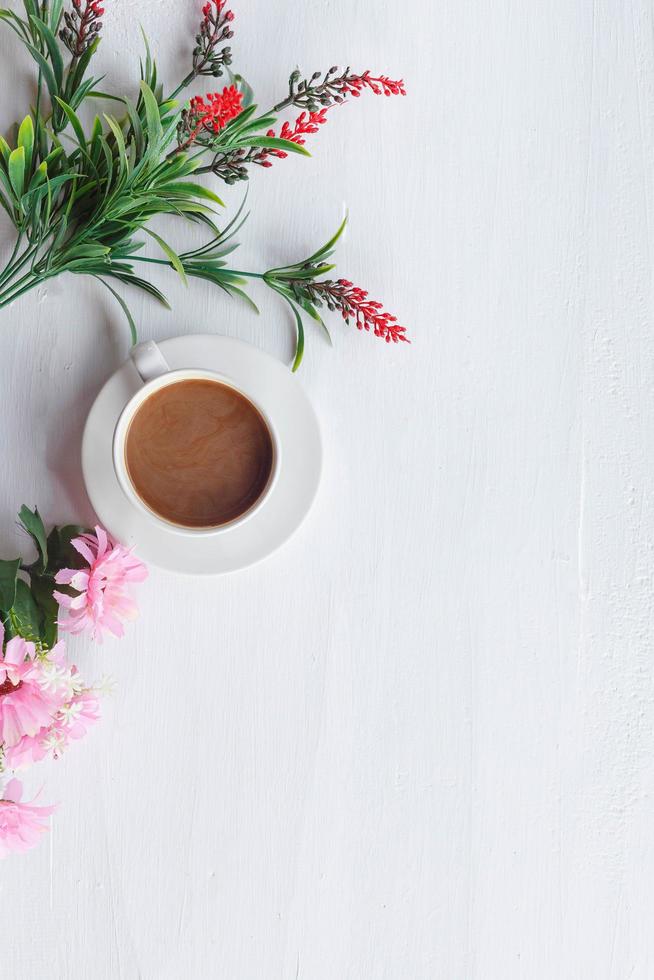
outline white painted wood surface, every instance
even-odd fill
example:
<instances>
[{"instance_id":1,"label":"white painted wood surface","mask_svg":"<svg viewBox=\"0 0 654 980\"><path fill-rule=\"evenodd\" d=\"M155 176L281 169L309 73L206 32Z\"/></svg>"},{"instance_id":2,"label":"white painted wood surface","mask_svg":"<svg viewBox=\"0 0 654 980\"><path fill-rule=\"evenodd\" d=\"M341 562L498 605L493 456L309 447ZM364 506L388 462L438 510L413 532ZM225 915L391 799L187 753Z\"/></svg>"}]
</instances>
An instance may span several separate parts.
<instances>
[{"instance_id":1,"label":"white painted wood surface","mask_svg":"<svg viewBox=\"0 0 654 980\"><path fill-rule=\"evenodd\" d=\"M125 642L73 648L88 675L111 673L119 684L100 727L58 763L34 772L29 785L62 802L48 843L0 868L3 938L0 969L5 979L213 978L302 980L647 980L654 975L652 571L653 535L652 239L654 188L654 19L647 0L452 0L391 5L336 0L320 5L237 1L236 61L267 105L279 94L296 62L308 71L340 61L406 77L407 99L363 99L331 114L309 161L288 159L251 180L251 216L239 263L275 265L320 242L348 208L352 227L339 253L339 271L369 287L411 330L414 346L394 349L335 325L334 350L312 335L301 377L322 419L326 449L325 481L310 520L290 544L260 567L211 583L154 573L141 594L142 615ZM2 312L3 477L0 486L0 539L5 553L19 540L12 518L21 502L36 502L50 519L91 518L77 461L83 419L101 383L126 356L127 341L120 313L99 286L68 279ZM187 294L169 278L174 313L134 296L143 338L171 336L188 329L226 332L288 358L290 324L273 298L256 291L264 312L259 319L200 283ZM108 3L101 60L114 86L135 83L139 16L169 78L182 71L196 5L145 1L138 7ZM8 125L27 93L27 62L6 32L1 35L2 126Z\"/></svg>"}]
</instances>

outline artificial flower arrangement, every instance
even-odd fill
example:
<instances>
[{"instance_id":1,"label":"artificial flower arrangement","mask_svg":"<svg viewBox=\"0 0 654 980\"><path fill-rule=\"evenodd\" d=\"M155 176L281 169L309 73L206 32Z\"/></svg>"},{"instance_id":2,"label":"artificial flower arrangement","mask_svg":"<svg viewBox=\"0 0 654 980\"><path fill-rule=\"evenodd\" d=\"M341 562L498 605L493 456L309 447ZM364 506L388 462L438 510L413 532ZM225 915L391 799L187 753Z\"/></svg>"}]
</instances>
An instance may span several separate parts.
<instances>
[{"instance_id":1,"label":"artificial flower arrangement","mask_svg":"<svg viewBox=\"0 0 654 980\"><path fill-rule=\"evenodd\" d=\"M123 309L136 343L136 324L116 284L139 288L167 306L165 295L137 270L149 263L171 268L184 282L199 278L255 306L244 291L249 278L260 279L290 306L297 334L293 370L302 362L306 317L328 332L321 316L324 308L389 342L407 342L406 329L350 280L325 278L335 267L329 260L346 223L319 250L293 264L261 272L230 269L226 259L237 247L235 237L246 218L244 203L222 230L216 222L221 199L196 178L209 173L228 184L248 179L251 167L268 168L291 153L307 155L305 141L325 124L330 109L366 92L384 96L405 95L403 81L335 68L303 78L298 70L291 73L287 94L268 111L259 112L248 82L230 69L234 17L225 0L209 0L203 8L189 72L171 93L164 89L147 44L136 100L105 92L89 71L101 37L103 9L99 0L76 0L64 11L64 0L24 0L25 17L0 9L0 18L14 31L37 66L35 105L17 127L11 143L0 136L0 203L17 231L13 249L0 275L0 308L61 272L93 276L108 288ZM146 578L146 567L101 528L55 527L47 534L38 511L23 507L18 518L36 547L37 557L28 565L20 558L0 562L0 857L32 847L40 838L55 807L23 802L17 771L46 758L58 758L71 741L81 738L99 717L100 685L86 685L57 633L86 631L98 641L106 631L121 637L124 622L136 613L131 587ZM151 218L165 213L200 225L207 239L191 251L179 252L147 225ZM178 103L178 96L198 78L207 76L228 81L221 90ZM77 113L90 100L113 102L117 113L96 115L88 131ZM144 232L161 250L162 258L144 257ZM294 121L278 119L288 109L300 109Z\"/></svg>"},{"instance_id":2,"label":"artificial flower arrangement","mask_svg":"<svg viewBox=\"0 0 654 980\"><path fill-rule=\"evenodd\" d=\"M0 17L12 28L37 66L36 105L17 127L13 146L0 136L0 202L17 230L14 250L0 275L0 308L41 283L64 272L95 277L109 289L123 309L136 342L135 320L115 284L130 285L145 291L167 306L166 297L140 272L143 264L154 263L171 268L186 283L193 277L211 282L228 294L250 301L245 291L248 278L258 278L288 303L297 333L293 369L299 367L304 348L304 319L315 321L329 335L321 313L324 308L389 342L407 341L405 328L350 280L325 278L335 266L329 261L344 224L326 244L299 262L261 272L230 269L225 258L236 248L235 236L245 219L242 207L221 231L215 221L222 200L196 178L209 173L228 184L247 179L252 167L268 168L291 153L307 155L305 141L325 124L330 109L366 92L384 96L405 95L404 83L385 76L334 68L305 77L297 70L290 75L288 93L268 111L259 111L252 90L242 76L231 71L234 15L223 0L209 0L203 8L189 72L171 92L163 86L147 44L137 97L132 99L100 90L101 80L88 73L100 41L104 11L99 0L72 0L72 6L64 11L64 0L24 0L25 18L8 9L0 10ZM152 216L168 214L205 226L206 240L190 251L179 252L147 226ZM186 105L177 99L199 77L222 78L229 82L220 91L192 97ZM116 106L115 114L96 115L88 131L77 114L83 104L106 100ZM162 258L145 257L139 232L150 236L161 250ZM279 121L279 114L290 109L302 110L293 121Z\"/></svg>"},{"instance_id":3,"label":"artificial flower arrangement","mask_svg":"<svg viewBox=\"0 0 654 980\"><path fill-rule=\"evenodd\" d=\"M91 531L72 525L53 528L48 536L38 511L22 506L18 520L35 544L38 556L28 565L20 558L0 561L0 834L0 857L29 849L38 842L55 807L22 802L22 785L14 773L46 758L58 758L70 743L83 737L99 717L99 697L104 685L86 685L75 665L68 662L64 641L58 638L59 630L73 634L86 632L98 642L106 631L118 637L123 636L123 622L136 616L136 605L131 594L132 585L146 579L147 569L129 550L112 541L100 526Z\"/></svg>"}]
</instances>

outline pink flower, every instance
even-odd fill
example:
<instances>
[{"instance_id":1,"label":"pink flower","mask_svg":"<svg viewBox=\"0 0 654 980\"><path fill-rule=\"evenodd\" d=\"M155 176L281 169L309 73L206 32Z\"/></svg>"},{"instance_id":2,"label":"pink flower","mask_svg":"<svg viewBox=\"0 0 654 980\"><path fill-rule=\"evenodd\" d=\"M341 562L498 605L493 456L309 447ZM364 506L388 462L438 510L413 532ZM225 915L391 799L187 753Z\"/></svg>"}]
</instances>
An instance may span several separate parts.
<instances>
[{"instance_id":1,"label":"pink flower","mask_svg":"<svg viewBox=\"0 0 654 980\"><path fill-rule=\"evenodd\" d=\"M21 803L22 785L16 778L7 783L3 797L0 801L0 859L13 852L23 852L35 846L43 833L47 831L46 821L56 808L54 806L44 807Z\"/></svg>"},{"instance_id":2,"label":"pink flower","mask_svg":"<svg viewBox=\"0 0 654 980\"><path fill-rule=\"evenodd\" d=\"M75 634L88 628L94 638L101 642L103 630L107 630L120 638L124 632L121 620L135 619L138 607L128 591L132 583L141 582L147 577L147 569L129 550L111 540L101 527L96 526L95 533L84 534L72 541L74 547L87 563L88 567L80 569L61 569L54 578L58 584L71 586L78 594L73 596L54 591L54 596L61 606L59 624L62 629Z\"/></svg>"},{"instance_id":3,"label":"pink flower","mask_svg":"<svg viewBox=\"0 0 654 980\"><path fill-rule=\"evenodd\" d=\"M53 670L56 672L63 653L63 645L59 644L50 652L48 661L35 659L35 644L15 636L7 644L3 658L0 662L0 744L7 748L15 745L25 736L33 736L45 726L49 726L55 713L59 710L65 693L60 683L47 674ZM0 622L0 650L4 640L4 628Z\"/></svg>"},{"instance_id":4,"label":"pink flower","mask_svg":"<svg viewBox=\"0 0 654 980\"><path fill-rule=\"evenodd\" d=\"M70 741L82 738L88 730L100 717L98 699L92 690L82 688L61 706L48 725L43 727L36 735L24 735L18 743L4 749L5 764L12 769L18 769L42 760L50 753L56 760L68 746ZM78 675L75 667L70 673L73 684Z\"/></svg>"}]
</instances>

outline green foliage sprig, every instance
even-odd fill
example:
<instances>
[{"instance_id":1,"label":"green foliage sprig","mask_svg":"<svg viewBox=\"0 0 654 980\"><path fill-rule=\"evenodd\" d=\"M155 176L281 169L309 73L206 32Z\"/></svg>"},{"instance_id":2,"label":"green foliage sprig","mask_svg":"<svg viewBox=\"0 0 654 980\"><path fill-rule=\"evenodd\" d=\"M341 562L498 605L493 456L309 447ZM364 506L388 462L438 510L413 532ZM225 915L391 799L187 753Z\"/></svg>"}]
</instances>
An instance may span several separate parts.
<instances>
[{"instance_id":1,"label":"green foliage sprig","mask_svg":"<svg viewBox=\"0 0 654 980\"><path fill-rule=\"evenodd\" d=\"M16 230L14 248L0 275L0 309L47 280L63 273L93 276L111 292L127 317L133 342L137 342L137 325L117 284L138 288L168 307L165 295L139 272L145 262L170 267L186 285L191 277L205 280L256 308L245 292L248 279L258 278L288 303L296 326L295 369L299 366L304 348L303 316L320 324L321 289L306 289L334 266L326 263L345 224L328 243L302 263L262 273L230 269L224 259L237 247L234 237L245 219L242 207L222 231L216 222L223 203L217 194L198 181L198 175L212 172L232 183L236 166L241 180L251 163L267 167L289 153L308 155L303 136L317 130L303 113L292 130L286 122L280 136L275 135L276 110L258 113L250 88L240 75L230 75L230 87L180 106L176 96L199 75L219 76L230 69L231 49L222 43L232 37L233 14L224 8L226 0L212 0L204 6L189 73L171 95L166 96L147 42L136 99L100 91L101 79L88 73L100 40L102 10L98 0L74 0L71 11L63 10L63 0L23 0L25 16L0 9L0 17L15 33L38 69L35 107L17 126L11 143L0 136L0 203ZM295 72L291 77L289 96L280 106L320 103L323 107L380 84L378 79L330 70L321 84L299 82ZM164 214L205 226L210 236L196 249L180 253L148 226L151 218ZM78 115L81 104L91 100L111 100L116 106L115 114L97 113L88 131ZM162 251L160 260L141 255L148 235ZM406 340L404 328L396 325L382 336L393 341ZM391 86L403 86L382 77L385 95Z\"/></svg>"}]
</instances>

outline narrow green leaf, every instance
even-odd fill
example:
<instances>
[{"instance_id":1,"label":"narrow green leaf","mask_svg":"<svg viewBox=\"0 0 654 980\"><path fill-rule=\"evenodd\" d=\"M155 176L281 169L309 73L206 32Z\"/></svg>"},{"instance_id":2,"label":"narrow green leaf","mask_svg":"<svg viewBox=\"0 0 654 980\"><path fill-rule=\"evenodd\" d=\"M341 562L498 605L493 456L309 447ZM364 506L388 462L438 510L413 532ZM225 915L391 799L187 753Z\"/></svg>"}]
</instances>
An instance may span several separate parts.
<instances>
[{"instance_id":1,"label":"narrow green leaf","mask_svg":"<svg viewBox=\"0 0 654 980\"><path fill-rule=\"evenodd\" d=\"M13 560L0 560L0 609L6 612L13 606L16 595L16 585L17 577L21 561L20 557Z\"/></svg>"},{"instance_id":2,"label":"narrow green leaf","mask_svg":"<svg viewBox=\"0 0 654 980\"><path fill-rule=\"evenodd\" d=\"M97 37L80 58L74 71L69 73L65 93L66 101L70 103L74 92L78 89L88 67L90 61L97 50L101 38Z\"/></svg>"},{"instance_id":3,"label":"narrow green leaf","mask_svg":"<svg viewBox=\"0 0 654 980\"><path fill-rule=\"evenodd\" d=\"M20 523L32 538L36 546L39 553L41 568L41 572L47 567L47 538L44 525L37 508L32 511L24 504L18 514Z\"/></svg>"},{"instance_id":4,"label":"narrow green leaf","mask_svg":"<svg viewBox=\"0 0 654 980\"><path fill-rule=\"evenodd\" d=\"M65 101L58 97L56 100L63 110L75 133L78 143L85 152L87 147L86 140L81 122L73 109Z\"/></svg>"},{"instance_id":5,"label":"narrow green leaf","mask_svg":"<svg viewBox=\"0 0 654 980\"><path fill-rule=\"evenodd\" d=\"M145 139L141 120L138 114L136 107L131 100L127 99L125 101L134 137L136 148L137 160L142 157L145 147Z\"/></svg>"},{"instance_id":6,"label":"narrow green leaf","mask_svg":"<svg viewBox=\"0 0 654 980\"><path fill-rule=\"evenodd\" d=\"M7 624L9 632L14 636L18 635L31 642L37 642L41 640L42 624L42 617L29 586L21 579L17 579L15 600L8 614Z\"/></svg>"},{"instance_id":7,"label":"narrow green leaf","mask_svg":"<svg viewBox=\"0 0 654 980\"><path fill-rule=\"evenodd\" d=\"M131 337L132 346L138 343L138 337L135 323L127 305L120 295L103 279L99 275L94 276L111 292L120 305L128 321Z\"/></svg>"},{"instance_id":8,"label":"narrow green leaf","mask_svg":"<svg viewBox=\"0 0 654 980\"><path fill-rule=\"evenodd\" d=\"M23 192L25 175L25 152L24 147L20 146L11 152L8 163L8 169L10 181L15 194L17 198L21 197Z\"/></svg>"},{"instance_id":9,"label":"narrow green leaf","mask_svg":"<svg viewBox=\"0 0 654 980\"><path fill-rule=\"evenodd\" d=\"M40 633L42 641L49 649L56 644L58 636L58 627L57 622L59 611L59 605L53 594L53 578L44 576L31 575L31 593L40 613Z\"/></svg>"},{"instance_id":10,"label":"narrow green leaf","mask_svg":"<svg viewBox=\"0 0 654 980\"><path fill-rule=\"evenodd\" d=\"M53 163L63 154L63 147L59 146L54 147L50 153L46 156L44 161L48 167L48 171L51 172Z\"/></svg>"},{"instance_id":11,"label":"narrow green leaf","mask_svg":"<svg viewBox=\"0 0 654 980\"><path fill-rule=\"evenodd\" d=\"M119 102L124 104L126 101L125 97L117 96L106 92L100 91L93 89L86 94L90 97L109 100Z\"/></svg>"},{"instance_id":12,"label":"narrow green leaf","mask_svg":"<svg viewBox=\"0 0 654 980\"><path fill-rule=\"evenodd\" d=\"M247 146L279 149L290 153L294 153L308 157L312 156L306 148L288 140L277 137L270 137L265 136L261 137L247 137Z\"/></svg>"},{"instance_id":13,"label":"narrow green leaf","mask_svg":"<svg viewBox=\"0 0 654 980\"><path fill-rule=\"evenodd\" d=\"M156 184L154 188L159 195L166 195L170 194L191 197L202 198L211 201L219 206L224 207L224 202L212 191L202 185L193 182L185 181L174 182L161 184Z\"/></svg>"},{"instance_id":14,"label":"narrow green leaf","mask_svg":"<svg viewBox=\"0 0 654 980\"><path fill-rule=\"evenodd\" d=\"M228 74L231 80L242 94L242 105L244 109L253 104L254 98L254 91L247 81L239 74L233 74L228 68Z\"/></svg>"},{"instance_id":15,"label":"narrow green leaf","mask_svg":"<svg viewBox=\"0 0 654 980\"><path fill-rule=\"evenodd\" d=\"M29 43L30 36L27 24L12 11L5 9L0 9L0 19L5 21L24 43Z\"/></svg>"},{"instance_id":16,"label":"narrow green leaf","mask_svg":"<svg viewBox=\"0 0 654 980\"><path fill-rule=\"evenodd\" d=\"M142 80L140 84L141 95L144 103L146 119L146 131L149 151L153 154L158 151L163 133L160 116L158 103L152 91L146 82Z\"/></svg>"},{"instance_id":17,"label":"narrow green leaf","mask_svg":"<svg viewBox=\"0 0 654 980\"><path fill-rule=\"evenodd\" d=\"M188 282L184 266L178 254L158 235L150 229L144 226L143 231L152 237L159 245L170 261L172 265L179 275L185 285L188 286Z\"/></svg>"},{"instance_id":18,"label":"narrow green leaf","mask_svg":"<svg viewBox=\"0 0 654 980\"><path fill-rule=\"evenodd\" d=\"M292 302L287 301L294 315L296 323L296 347L294 359L292 366L292 371L296 372L300 366L303 357L305 341L304 330L300 313Z\"/></svg>"},{"instance_id":19,"label":"narrow green leaf","mask_svg":"<svg viewBox=\"0 0 654 980\"><path fill-rule=\"evenodd\" d=\"M17 145L23 147L25 154L25 175L28 176L31 172L34 143L34 128L31 116L27 115L20 125L18 132Z\"/></svg>"},{"instance_id":20,"label":"narrow green leaf","mask_svg":"<svg viewBox=\"0 0 654 980\"><path fill-rule=\"evenodd\" d=\"M320 248L311 256L306 261L306 263L312 263L327 257L330 255L334 247L342 235L346 227L348 220L348 215L346 215L339 227L331 239Z\"/></svg>"},{"instance_id":21,"label":"narrow green leaf","mask_svg":"<svg viewBox=\"0 0 654 980\"><path fill-rule=\"evenodd\" d=\"M110 116L104 113L104 117L108 124L115 138L119 154L119 175L127 174L129 169L127 160L124 136L120 127L116 121Z\"/></svg>"},{"instance_id":22,"label":"narrow green leaf","mask_svg":"<svg viewBox=\"0 0 654 980\"><path fill-rule=\"evenodd\" d=\"M0 154L4 163L7 164L11 152L11 148L5 139L0 134Z\"/></svg>"},{"instance_id":23,"label":"narrow green leaf","mask_svg":"<svg viewBox=\"0 0 654 980\"><path fill-rule=\"evenodd\" d=\"M71 543L73 539L84 533L87 529L78 525L54 526L47 539L47 546L49 558L49 572L54 573L65 567L72 568L80 568L84 560Z\"/></svg>"},{"instance_id":24,"label":"narrow green leaf","mask_svg":"<svg viewBox=\"0 0 654 980\"><path fill-rule=\"evenodd\" d=\"M151 283L131 273L127 272L116 273L111 270L107 273L122 282L132 285L146 292L158 300L167 309L171 309L169 302L163 293L155 286Z\"/></svg>"},{"instance_id":25,"label":"narrow green leaf","mask_svg":"<svg viewBox=\"0 0 654 980\"><path fill-rule=\"evenodd\" d=\"M45 161L43 161L36 170L32 178L28 187L28 192L43 184L47 175L47 165Z\"/></svg>"},{"instance_id":26,"label":"narrow green leaf","mask_svg":"<svg viewBox=\"0 0 654 980\"><path fill-rule=\"evenodd\" d=\"M60 89L63 77L64 65L60 49L53 33L46 23L38 17L30 16L30 22L33 28L38 31L46 45L52 66L56 82Z\"/></svg>"},{"instance_id":27,"label":"narrow green leaf","mask_svg":"<svg viewBox=\"0 0 654 980\"><path fill-rule=\"evenodd\" d=\"M30 53L42 72L52 101L54 102L59 94L59 87L49 62L34 45L25 42Z\"/></svg>"},{"instance_id":28,"label":"narrow green leaf","mask_svg":"<svg viewBox=\"0 0 654 980\"><path fill-rule=\"evenodd\" d=\"M55 35L58 29L63 9L63 0L51 0L50 9L50 26L51 30Z\"/></svg>"}]
</instances>

